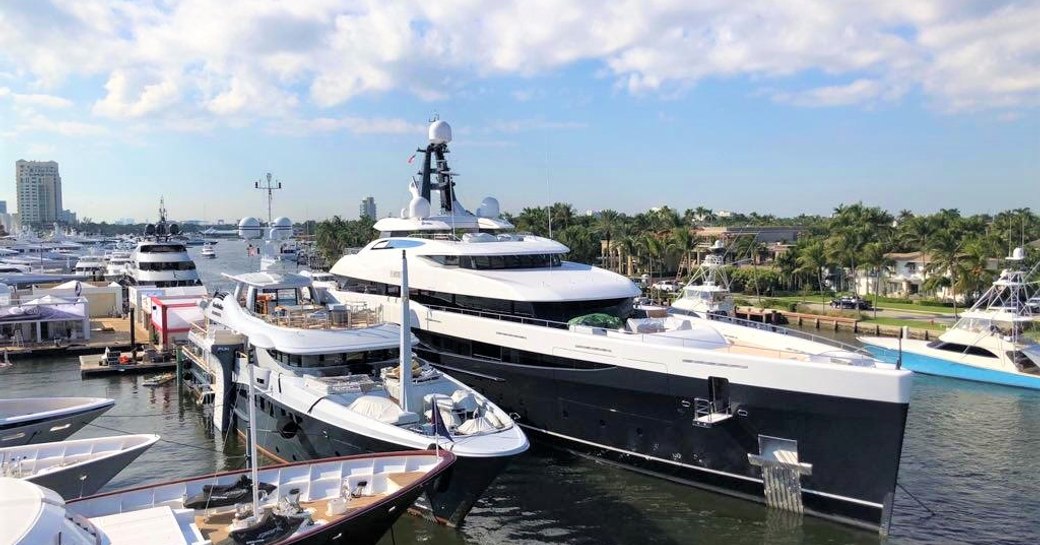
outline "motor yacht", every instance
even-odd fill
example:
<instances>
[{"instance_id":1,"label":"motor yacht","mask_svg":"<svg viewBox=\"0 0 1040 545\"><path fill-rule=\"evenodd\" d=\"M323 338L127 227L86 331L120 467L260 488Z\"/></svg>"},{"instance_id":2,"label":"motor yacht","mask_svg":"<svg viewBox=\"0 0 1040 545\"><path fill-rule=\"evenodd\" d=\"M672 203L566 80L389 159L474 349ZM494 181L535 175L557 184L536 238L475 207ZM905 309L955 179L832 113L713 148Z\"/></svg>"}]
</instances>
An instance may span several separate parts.
<instances>
[{"instance_id":1,"label":"motor yacht","mask_svg":"<svg viewBox=\"0 0 1040 545\"><path fill-rule=\"evenodd\" d=\"M204 243L200 251L200 256L206 258L216 258L216 253L213 244L209 243Z\"/></svg>"},{"instance_id":2,"label":"motor yacht","mask_svg":"<svg viewBox=\"0 0 1040 545\"><path fill-rule=\"evenodd\" d=\"M640 291L629 279L600 268L566 260L567 246L548 238L519 233L500 214L498 201L488 196L472 214L457 201L454 172L446 160L452 130L442 119L431 123L421 169L408 187L412 198L400 217L380 219L374 226L381 236L355 254L343 256L331 269L339 288L329 292L338 302L380 308L387 320L401 315L399 305L410 298L413 330L421 342L417 351L424 359L468 384L508 412L534 438L654 476L764 502L774 508L802 512L885 532L890 521L910 396L911 375L856 348L763 324L745 325L677 315L653 319L633 319L633 299ZM402 271L398 252L407 251L412 274L410 297L404 299L398 283ZM439 209L430 203L436 193Z\"/></svg>"},{"instance_id":3,"label":"motor yacht","mask_svg":"<svg viewBox=\"0 0 1040 545\"><path fill-rule=\"evenodd\" d=\"M41 397L39 398L24 398L0 399L0 447L12 446L59 441L67 438L113 406L116 402L112 399L80 397Z\"/></svg>"},{"instance_id":4,"label":"motor yacht","mask_svg":"<svg viewBox=\"0 0 1040 545\"><path fill-rule=\"evenodd\" d=\"M180 230L177 224L167 222L165 207L161 199L158 223L147 225L145 235L138 243L131 255L123 282L128 285L164 287L195 286L202 284L195 264L189 255L186 247L183 243L171 241L170 237L178 234Z\"/></svg>"},{"instance_id":5,"label":"motor yacht","mask_svg":"<svg viewBox=\"0 0 1040 545\"><path fill-rule=\"evenodd\" d=\"M726 249L721 240L716 240L709 248L708 252L688 282L682 289L679 296L671 304L669 311L673 313L707 317L712 315L733 316L735 306L729 284L728 276L725 271L725 259Z\"/></svg>"},{"instance_id":6,"label":"motor yacht","mask_svg":"<svg viewBox=\"0 0 1040 545\"><path fill-rule=\"evenodd\" d=\"M258 409L257 413L258 445L265 454L278 460L293 461L362 453L437 448L450 450L459 458L452 474L421 498L418 508L449 527L459 525L479 497L512 458L528 448L526 436L509 415L479 393L410 354L415 339L397 325L385 322L378 309L355 304L326 307L316 300L310 279L301 275L260 272L226 277L235 283L234 293L219 293L204 306L205 321L192 329L185 352L192 364L193 386L218 431L227 431L234 421L247 422L243 378L246 367L256 367Z\"/></svg>"},{"instance_id":7,"label":"motor yacht","mask_svg":"<svg viewBox=\"0 0 1040 545\"><path fill-rule=\"evenodd\" d=\"M899 361L903 367L926 374L1035 389L1040 389L1040 306L1033 303L1040 292L1037 288L1038 265L1027 271L1023 266L1025 255L1023 248L1016 248L1006 260L1006 267L990 287L968 311L964 312L953 326L936 339L930 341L904 338L860 337L859 340L880 357L893 361Z\"/></svg>"}]
</instances>

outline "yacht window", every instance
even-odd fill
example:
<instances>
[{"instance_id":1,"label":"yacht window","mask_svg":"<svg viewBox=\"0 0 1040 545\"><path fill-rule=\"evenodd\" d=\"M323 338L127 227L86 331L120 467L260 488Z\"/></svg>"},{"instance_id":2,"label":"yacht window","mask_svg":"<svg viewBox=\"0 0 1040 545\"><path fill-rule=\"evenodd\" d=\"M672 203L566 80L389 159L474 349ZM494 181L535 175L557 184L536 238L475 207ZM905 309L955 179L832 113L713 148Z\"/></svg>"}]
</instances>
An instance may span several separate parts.
<instances>
[{"instance_id":1,"label":"yacht window","mask_svg":"<svg viewBox=\"0 0 1040 545\"><path fill-rule=\"evenodd\" d=\"M937 340L930 343L928 346L936 349L963 354L979 356L983 357L996 358L997 356L990 351L977 346L971 346L955 343L950 343Z\"/></svg>"}]
</instances>

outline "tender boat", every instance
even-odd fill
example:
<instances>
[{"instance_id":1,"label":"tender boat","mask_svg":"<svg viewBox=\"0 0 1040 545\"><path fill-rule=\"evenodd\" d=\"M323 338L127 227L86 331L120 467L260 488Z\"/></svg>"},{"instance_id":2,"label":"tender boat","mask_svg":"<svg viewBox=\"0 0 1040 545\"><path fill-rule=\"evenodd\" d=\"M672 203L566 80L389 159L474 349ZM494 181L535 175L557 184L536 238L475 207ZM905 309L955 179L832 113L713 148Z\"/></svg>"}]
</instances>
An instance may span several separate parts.
<instances>
[{"instance_id":1,"label":"tender boat","mask_svg":"<svg viewBox=\"0 0 1040 545\"><path fill-rule=\"evenodd\" d=\"M258 412L259 446L267 456L282 460L315 459L345 454L423 449L436 445L459 456L452 475L422 499L418 507L445 525L457 526L512 457L528 449L527 437L507 413L476 391L410 354L414 339L407 329L384 322L378 309L340 305L328 308L315 302L310 279L301 275L260 272L227 277L237 284L234 293L217 294L205 307L206 320L189 334L187 350L200 399L208 401L217 431L224 432L232 422L247 423L244 368L257 367L257 394L263 410ZM243 352L248 352L256 365L247 365ZM434 423L443 422L441 434Z\"/></svg>"},{"instance_id":2,"label":"tender boat","mask_svg":"<svg viewBox=\"0 0 1040 545\"><path fill-rule=\"evenodd\" d=\"M454 463L455 457L449 452L422 451L405 453L386 453L271 466L258 470L253 481L247 469L132 488L64 502L56 492L19 479L0 478L0 545L62 544L67 545L220 545L231 544L252 545L375 544L413 501ZM187 507L190 498L218 496L242 484L251 488L252 482L263 482L269 493L244 494L243 501L224 506ZM254 497L261 515L258 521L251 516L250 496Z\"/></svg>"},{"instance_id":3,"label":"tender boat","mask_svg":"<svg viewBox=\"0 0 1040 545\"><path fill-rule=\"evenodd\" d=\"M567 247L553 239L515 232L493 197L484 198L474 214L458 202L455 173L446 160L452 129L439 119L430 125L420 172L410 183L411 200L401 216L380 219L375 225L380 237L355 253L343 256L330 270L340 287L330 293L339 303L381 308L388 321L402 316L400 250L407 250L412 275L410 324L421 343L416 352L435 367L459 379L508 412L532 437L639 472L763 502L775 508L816 515L885 532L891 515L909 403L912 373L881 361L859 349L762 324L743 325L688 316L635 320L632 306L640 291L628 278L594 266L566 261Z\"/></svg>"},{"instance_id":4,"label":"tender boat","mask_svg":"<svg viewBox=\"0 0 1040 545\"><path fill-rule=\"evenodd\" d=\"M1036 275L1040 264L1028 271L1022 270L1025 257L1023 248L1016 248L1006 260L1006 267L992 285L956 323L935 341L873 337L859 337L860 341L876 354L891 361L899 361L903 367L920 373L1040 390L1040 306L1034 303L1038 294Z\"/></svg>"},{"instance_id":5,"label":"tender boat","mask_svg":"<svg viewBox=\"0 0 1040 545\"><path fill-rule=\"evenodd\" d=\"M200 256L206 258L215 258L216 256L215 249L213 244L206 242L202 247L200 251Z\"/></svg>"},{"instance_id":6,"label":"tender boat","mask_svg":"<svg viewBox=\"0 0 1040 545\"><path fill-rule=\"evenodd\" d=\"M70 436L100 415L114 406L115 401L111 399L79 397L31 398L0 399L0 447L4 447L60 441Z\"/></svg>"},{"instance_id":7,"label":"tender boat","mask_svg":"<svg viewBox=\"0 0 1040 545\"><path fill-rule=\"evenodd\" d=\"M173 373L164 373L146 379L141 383L147 387L156 387L161 386L169 382L173 381L177 376Z\"/></svg>"},{"instance_id":8,"label":"tender boat","mask_svg":"<svg viewBox=\"0 0 1040 545\"><path fill-rule=\"evenodd\" d=\"M54 491L66 499L71 499L94 494L141 454L157 442L161 436L148 434L103 437L0 448L0 477L6 477L22 479Z\"/></svg>"}]
</instances>

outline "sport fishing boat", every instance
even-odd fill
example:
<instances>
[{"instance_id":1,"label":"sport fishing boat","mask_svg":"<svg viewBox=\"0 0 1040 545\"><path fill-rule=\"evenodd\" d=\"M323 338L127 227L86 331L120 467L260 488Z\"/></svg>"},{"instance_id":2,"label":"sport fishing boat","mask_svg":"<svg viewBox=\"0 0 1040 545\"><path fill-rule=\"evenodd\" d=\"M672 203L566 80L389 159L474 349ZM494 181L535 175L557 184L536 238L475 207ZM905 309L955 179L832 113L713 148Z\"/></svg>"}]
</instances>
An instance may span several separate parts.
<instances>
[{"instance_id":1,"label":"sport fishing boat","mask_svg":"<svg viewBox=\"0 0 1040 545\"><path fill-rule=\"evenodd\" d=\"M4 524L0 526L0 545L60 544L65 545L199 545L203 544L274 545L314 545L319 544L374 545L425 489L455 462L450 452L415 451L406 453L384 453L263 467L250 476L250 469L148 485L67 501L52 490L18 479L0 478L0 510ZM233 502L218 501L223 497L233 497Z\"/></svg>"},{"instance_id":2,"label":"sport fishing boat","mask_svg":"<svg viewBox=\"0 0 1040 545\"><path fill-rule=\"evenodd\" d=\"M497 199L486 197L474 214L464 209L456 197L454 174L446 159L452 130L442 119L431 123L421 171L410 183L411 201L400 217L380 219L375 225L381 236L355 254L343 256L331 269L340 287L329 292L340 303L380 308L387 320L401 315L400 250L407 250L411 272L411 326L421 342L417 352L434 366L462 380L508 412L533 437L646 474L760 501L773 507L825 517L886 532L892 506L910 396L911 373L878 361L862 350L776 327L675 315L657 319L633 320L633 299L640 291L629 279L597 267L566 261L567 246L548 238L513 232L513 226L500 216ZM431 208L434 191L440 199L439 210Z\"/></svg>"},{"instance_id":3,"label":"sport fishing boat","mask_svg":"<svg viewBox=\"0 0 1040 545\"><path fill-rule=\"evenodd\" d=\"M728 277L725 272L725 248L721 240L716 240L710 247L702 262L680 294L672 303L669 309L670 313L692 315L702 317L713 315L732 316L735 308Z\"/></svg>"},{"instance_id":4,"label":"sport fishing boat","mask_svg":"<svg viewBox=\"0 0 1040 545\"><path fill-rule=\"evenodd\" d=\"M148 434L103 437L0 448L0 477L23 479L54 491L67 500L94 494L134 460L158 441L161 436Z\"/></svg>"},{"instance_id":5,"label":"sport fishing boat","mask_svg":"<svg viewBox=\"0 0 1040 545\"><path fill-rule=\"evenodd\" d=\"M114 406L115 401L111 399L79 397L43 397L31 398L0 399L0 447L13 446L60 441L68 437Z\"/></svg>"},{"instance_id":6,"label":"sport fishing boat","mask_svg":"<svg viewBox=\"0 0 1040 545\"><path fill-rule=\"evenodd\" d=\"M223 432L237 419L241 431L246 406L241 377L245 367L256 367L259 407L258 444L265 454L279 460L293 461L362 453L437 448L449 450L459 458L454 471L419 501L418 508L445 525L457 526L512 457L528 449L527 437L506 413L471 388L412 356L414 339L407 328L385 322L377 310L360 305L326 307L316 302L310 279L302 275L259 272L226 277L235 282L235 292L217 294L204 308L205 321L192 329L186 354L191 361L196 391L212 413L214 427ZM251 366L242 354L249 354Z\"/></svg>"},{"instance_id":7,"label":"sport fishing boat","mask_svg":"<svg viewBox=\"0 0 1040 545\"><path fill-rule=\"evenodd\" d=\"M1035 389L1040 389L1040 310L1036 277L1039 264L1027 272L1023 266L1025 255L1022 248L1016 248L1006 260L1006 267L992 285L956 323L936 340L930 341L897 338L863 337L858 338L872 352L891 361L900 360L903 367L926 374Z\"/></svg>"}]
</instances>

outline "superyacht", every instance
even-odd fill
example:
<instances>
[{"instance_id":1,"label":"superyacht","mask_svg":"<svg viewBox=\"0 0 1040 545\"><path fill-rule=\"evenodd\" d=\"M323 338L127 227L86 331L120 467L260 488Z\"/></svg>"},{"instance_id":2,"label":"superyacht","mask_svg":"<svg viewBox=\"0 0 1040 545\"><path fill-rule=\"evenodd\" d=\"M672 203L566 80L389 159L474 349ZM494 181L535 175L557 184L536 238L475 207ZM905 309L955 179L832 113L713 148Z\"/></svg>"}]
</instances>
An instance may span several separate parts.
<instances>
[{"instance_id":1,"label":"superyacht","mask_svg":"<svg viewBox=\"0 0 1040 545\"><path fill-rule=\"evenodd\" d=\"M640 290L628 279L598 267L566 261L567 246L548 238L513 232L494 198L485 198L474 215L457 201L453 171L446 161L452 129L440 119L429 126L429 143L417 151L423 155L422 169L410 184L411 200L399 218L383 218L374 225L381 236L355 254L344 256L331 268L339 287L329 293L339 302L379 308L388 319L400 315L400 250L407 250L413 274L410 294L419 354L507 410L533 437L646 474L759 501L776 508L814 515L886 532L890 520L910 395L911 373L878 361L863 351L772 327L766 329L679 315L656 319L634 319L632 304ZM590 314L610 327L583 325ZM430 202L435 190L441 207L435 212Z\"/></svg>"},{"instance_id":2,"label":"superyacht","mask_svg":"<svg viewBox=\"0 0 1040 545\"><path fill-rule=\"evenodd\" d=\"M293 274L258 272L226 277L235 282L234 293L218 293L204 307L205 320L192 328L184 354L191 360L193 389L211 417L215 430L225 433L236 427L243 432L249 409L241 370L253 361L257 387L257 446L273 459L295 461L364 453L441 448L458 456L456 467L422 498L418 508L449 527L459 525L479 497L512 458L528 448L526 436L509 415L470 388L412 356L413 335L397 325L385 322L377 311L360 305L326 307L317 302L309 277Z\"/></svg>"},{"instance_id":3,"label":"superyacht","mask_svg":"<svg viewBox=\"0 0 1040 545\"><path fill-rule=\"evenodd\" d=\"M202 284L195 264L189 255L184 243L172 241L171 237L180 234L180 229L177 224L167 222L165 205L161 199L159 213L159 221L155 224L147 224L145 235L138 243L129 260L123 280L126 285L164 287L196 286Z\"/></svg>"}]
</instances>

